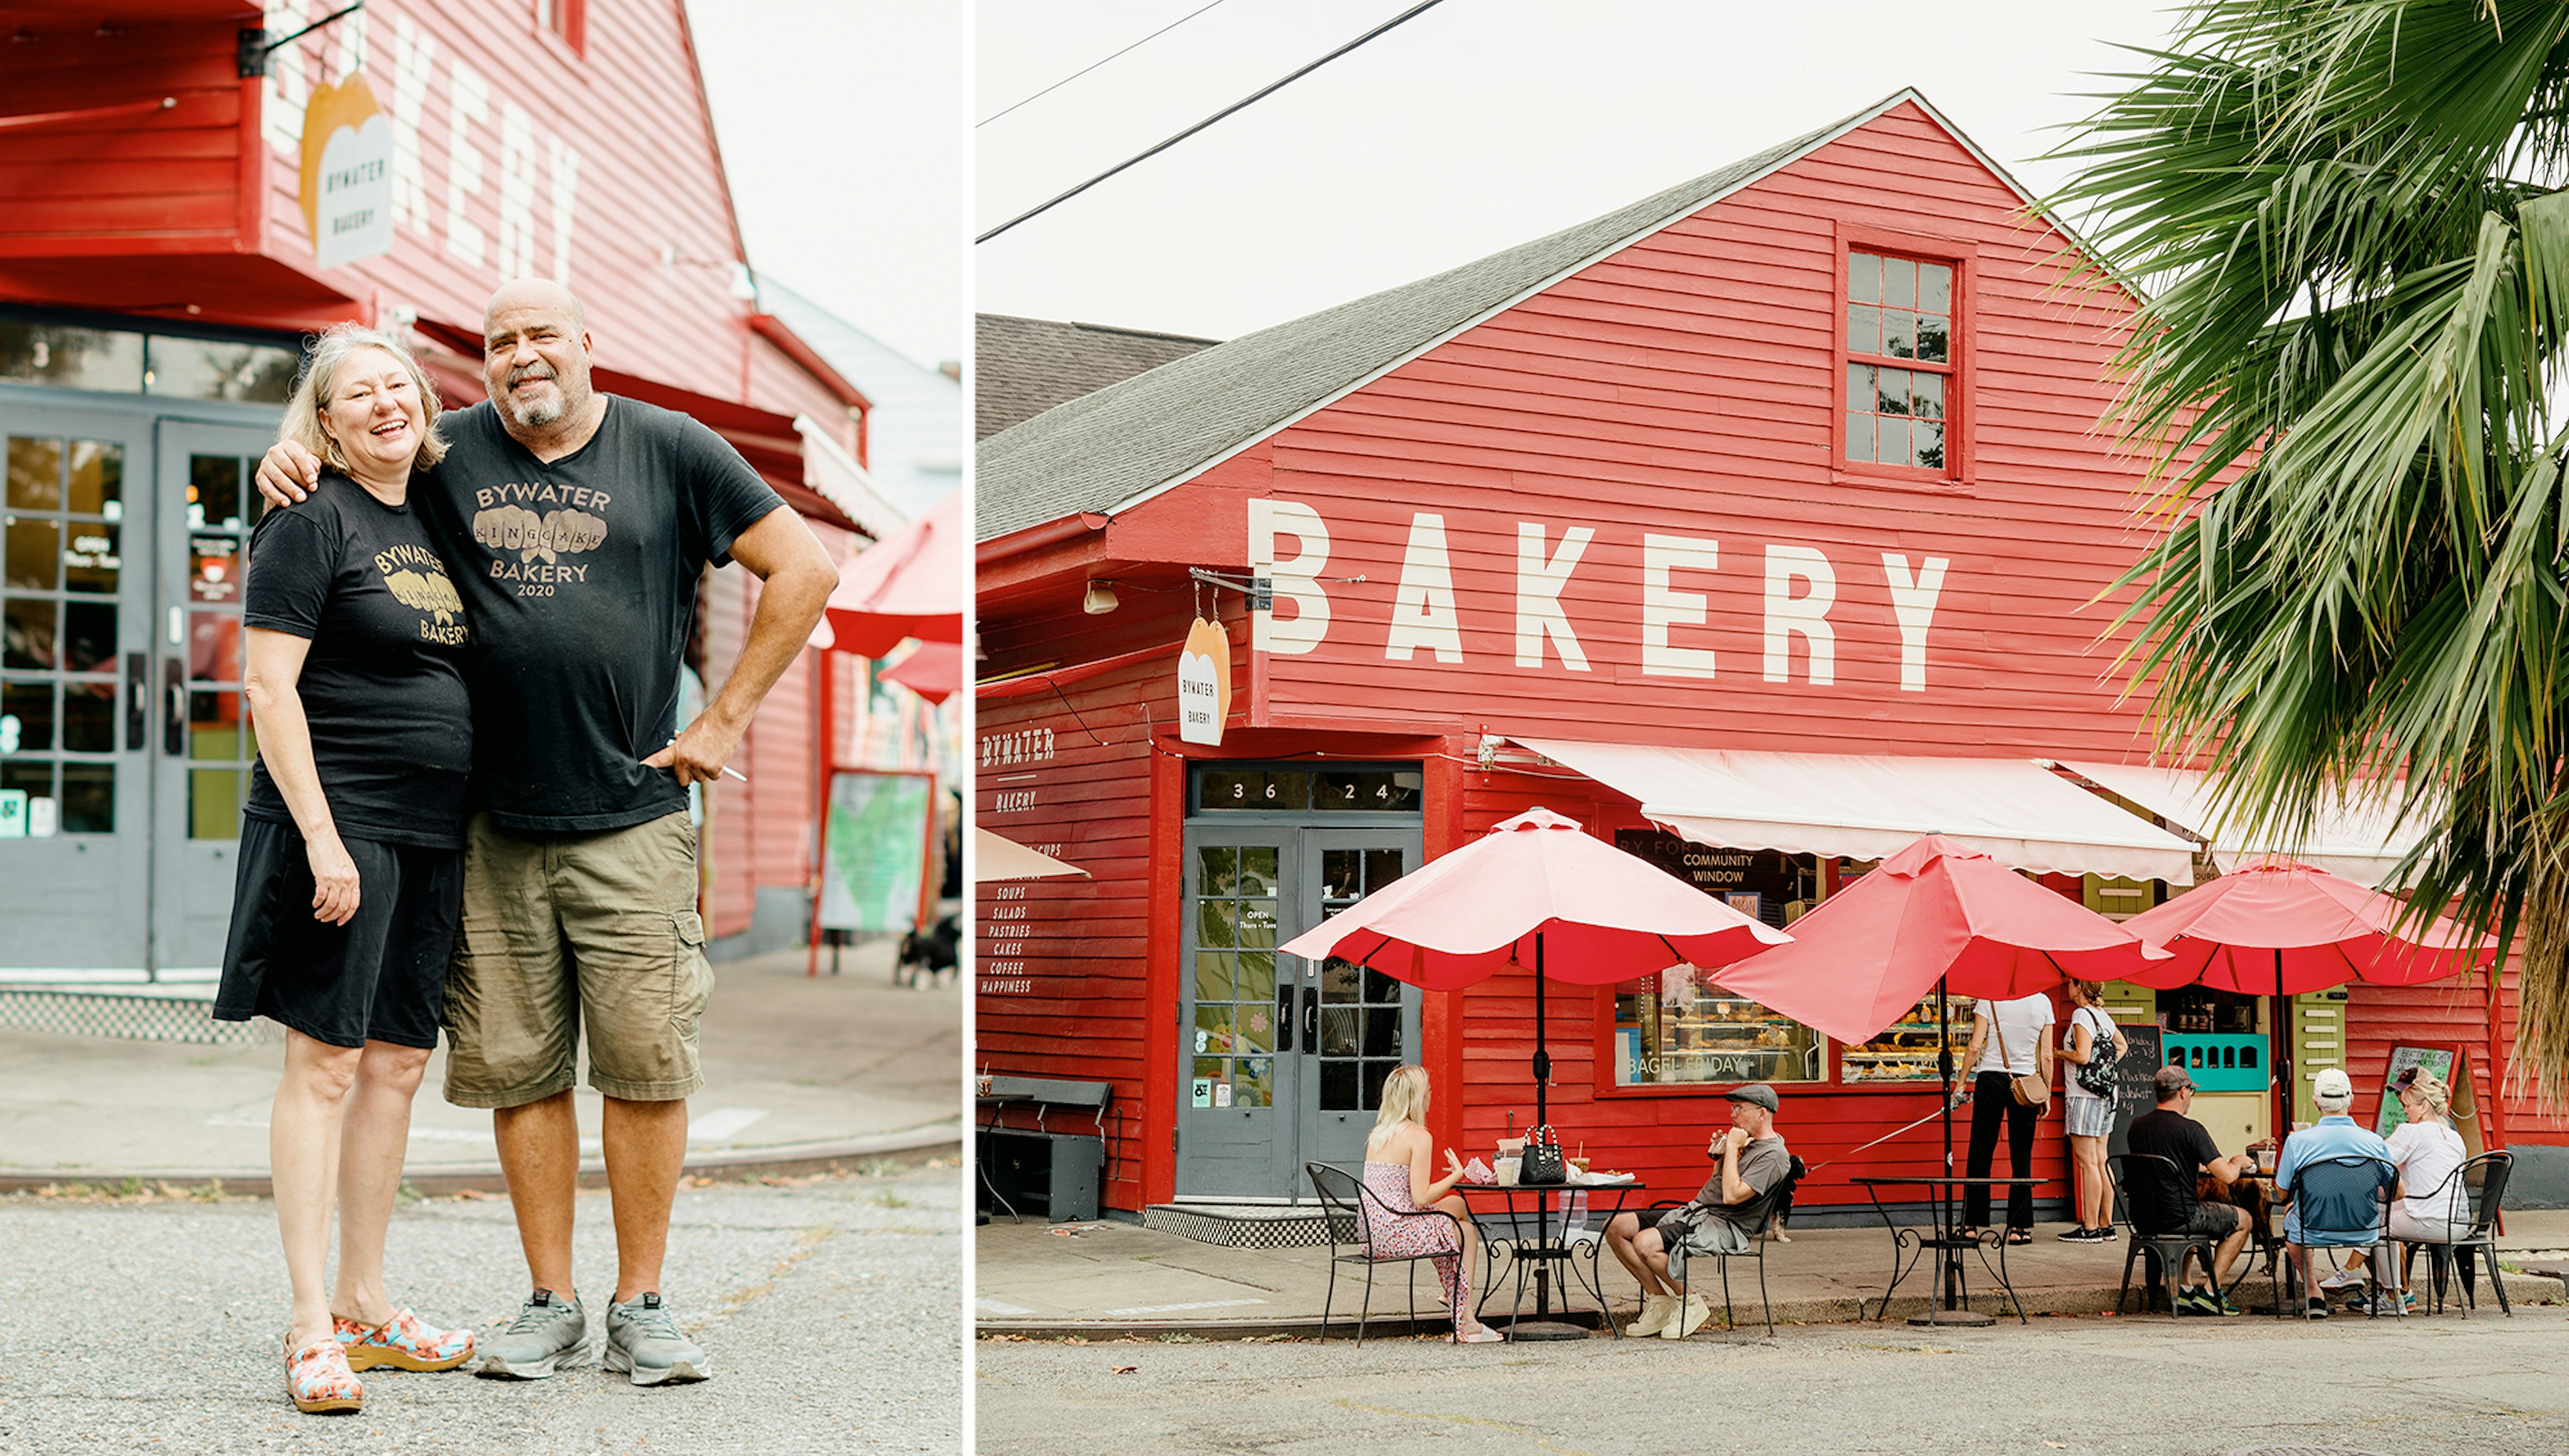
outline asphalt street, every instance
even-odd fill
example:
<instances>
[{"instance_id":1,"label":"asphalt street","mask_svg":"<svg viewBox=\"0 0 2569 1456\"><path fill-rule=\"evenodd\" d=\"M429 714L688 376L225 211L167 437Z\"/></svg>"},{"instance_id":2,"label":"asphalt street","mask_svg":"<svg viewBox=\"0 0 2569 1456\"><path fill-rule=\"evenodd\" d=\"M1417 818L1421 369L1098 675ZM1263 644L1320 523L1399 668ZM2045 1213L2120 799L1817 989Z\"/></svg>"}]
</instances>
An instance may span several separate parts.
<instances>
[{"instance_id":1,"label":"asphalt street","mask_svg":"<svg viewBox=\"0 0 2569 1456\"><path fill-rule=\"evenodd\" d=\"M1750 1453L1760 1456L2198 1456L2279 1447L2418 1456L2451 1451L2554 1456L2569 1446L2569 1323L2550 1305L2518 1313L2398 1321L2049 1317L1973 1332L1842 1325L1785 1329L1771 1342L1752 1335L1455 1347L1440 1340L1294 1341L976 1341L976 1436L982 1456L1061 1452L1066 1429L1089 1451L1333 1456L1364 1452Z\"/></svg>"},{"instance_id":2,"label":"asphalt street","mask_svg":"<svg viewBox=\"0 0 2569 1456\"><path fill-rule=\"evenodd\" d=\"M960 1170L950 1160L878 1173L683 1189L673 1223L666 1293L681 1323L713 1356L715 1377L699 1384L640 1389L598 1367L594 1342L582 1364L549 1380L516 1382L452 1373L367 1372L367 1407L353 1416L300 1416L284 1397L279 1347L287 1300L271 1205L263 1199L70 1204L29 1195L0 1199L0 1453L187 1451L201 1453L663 1453L678 1455L959 1451ZM496 1330L525 1296L523 1268L506 1199L446 1198L412 1202L394 1214L387 1260L394 1297L434 1321ZM576 1266L598 1339L615 1269L606 1195L580 1195Z\"/></svg>"}]
</instances>

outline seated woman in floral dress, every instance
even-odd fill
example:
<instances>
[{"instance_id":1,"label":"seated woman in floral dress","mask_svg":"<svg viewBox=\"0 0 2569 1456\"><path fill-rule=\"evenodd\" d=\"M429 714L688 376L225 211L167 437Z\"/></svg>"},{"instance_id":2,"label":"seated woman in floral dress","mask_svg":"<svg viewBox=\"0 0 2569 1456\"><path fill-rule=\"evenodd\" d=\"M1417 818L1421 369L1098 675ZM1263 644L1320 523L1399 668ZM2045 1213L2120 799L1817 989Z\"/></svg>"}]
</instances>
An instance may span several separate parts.
<instances>
[{"instance_id":1,"label":"seated woman in floral dress","mask_svg":"<svg viewBox=\"0 0 2569 1456\"><path fill-rule=\"evenodd\" d=\"M1495 1342L1502 1336L1473 1317L1469 1277L1479 1252L1479 1236L1461 1198L1449 1192L1464 1172L1454 1152L1446 1151L1447 1175L1433 1176L1434 1141L1424 1125L1430 1094L1426 1068L1408 1064L1392 1071L1383 1084L1377 1121L1367 1140L1364 1183L1390 1217L1381 1216L1372 1200L1360 1201L1366 1218L1366 1244L1376 1258L1444 1254L1433 1261L1459 1338L1465 1342ZM1432 1211L1451 1215L1454 1222L1429 1217L1397 1217Z\"/></svg>"}]
</instances>

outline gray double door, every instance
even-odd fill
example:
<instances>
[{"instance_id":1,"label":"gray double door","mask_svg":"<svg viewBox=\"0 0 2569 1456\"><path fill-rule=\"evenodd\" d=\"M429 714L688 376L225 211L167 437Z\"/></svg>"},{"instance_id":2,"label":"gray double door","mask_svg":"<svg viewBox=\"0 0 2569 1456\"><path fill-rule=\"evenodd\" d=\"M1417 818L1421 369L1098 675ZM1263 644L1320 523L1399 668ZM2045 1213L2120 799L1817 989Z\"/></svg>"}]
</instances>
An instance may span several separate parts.
<instances>
[{"instance_id":1,"label":"gray double door","mask_svg":"<svg viewBox=\"0 0 2569 1456\"><path fill-rule=\"evenodd\" d=\"M6 572L0 590L7 635L0 666L0 969L19 975L206 977L219 965L232 896L240 803L256 745L240 689L240 582L255 497L248 477L274 426L172 419L148 408L87 410L14 393L0 397L0 446L6 453Z\"/></svg>"},{"instance_id":2,"label":"gray double door","mask_svg":"<svg viewBox=\"0 0 2569 1456\"><path fill-rule=\"evenodd\" d=\"M1418 1055L1418 991L1345 960L1308 961L1274 948L1418 866L1422 840L1414 820L1400 827L1311 827L1286 823L1193 825L1188 829L1185 876L1186 931L1180 1030L1177 1191L1182 1198L1309 1199L1303 1162L1360 1163L1386 1073Z\"/></svg>"}]
</instances>

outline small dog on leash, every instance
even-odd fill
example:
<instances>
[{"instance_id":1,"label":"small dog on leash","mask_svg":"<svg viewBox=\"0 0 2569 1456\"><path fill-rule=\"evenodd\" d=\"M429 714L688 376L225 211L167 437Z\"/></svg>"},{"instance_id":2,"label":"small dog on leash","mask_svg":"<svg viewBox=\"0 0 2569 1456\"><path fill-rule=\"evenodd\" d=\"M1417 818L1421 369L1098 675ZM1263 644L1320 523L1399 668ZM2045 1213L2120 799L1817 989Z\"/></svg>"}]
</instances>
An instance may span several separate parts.
<instances>
[{"instance_id":1,"label":"small dog on leash","mask_svg":"<svg viewBox=\"0 0 2569 1456\"><path fill-rule=\"evenodd\" d=\"M959 916L950 914L939 918L932 926L905 934L900 944L894 972L896 982L917 989L933 988L941 977L955 977L959 971Z\"/></svg>"}]
</instances>

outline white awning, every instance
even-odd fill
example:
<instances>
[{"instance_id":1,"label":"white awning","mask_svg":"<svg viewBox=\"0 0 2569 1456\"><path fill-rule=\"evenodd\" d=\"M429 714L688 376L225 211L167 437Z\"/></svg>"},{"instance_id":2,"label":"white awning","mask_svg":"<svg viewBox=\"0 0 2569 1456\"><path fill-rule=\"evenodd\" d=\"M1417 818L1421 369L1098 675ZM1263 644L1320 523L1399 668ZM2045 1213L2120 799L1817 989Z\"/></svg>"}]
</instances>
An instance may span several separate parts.
<instances>
[{"instance_id":1,"label":"white awning","mask_svg":"<svg viewBox=\"0 0 2569 1456\"><path fill-rule=\"evenodd\" d=\"M1603 744L1517 738L1519 744L1640 801L1644 816L1688 839L1711 846L1880 860L1929 832L1948 836L2015 868L2038 873L2093 874L2192 885L2193 847L2024 759L1810 755Z\"/></svg>"},{"instance_id":2,"label":"white awning","mask_svg":"<svg viewBox=\"0 0 2569 1456\"><path fill-rule=\"evenodd\" d=\"M2129 764L2109 764L2063 760L2061 765L2208 843L2216 863L2227 871L2248 860L2265 855L2283 855L2374 889L2386 887L2397 863L2426 831L2417 818L2393 832L2395 799L2344 800L2324 812L2308 834L2297 838L2269 832L2251 833L2230 830L2214 807L2215 793L2207 775L2198 771Z\"/></svg>"}]
</instances>

